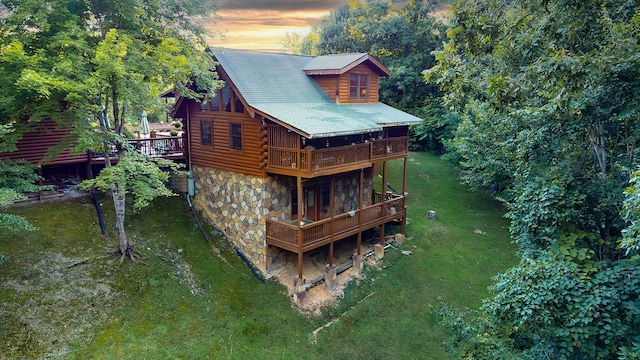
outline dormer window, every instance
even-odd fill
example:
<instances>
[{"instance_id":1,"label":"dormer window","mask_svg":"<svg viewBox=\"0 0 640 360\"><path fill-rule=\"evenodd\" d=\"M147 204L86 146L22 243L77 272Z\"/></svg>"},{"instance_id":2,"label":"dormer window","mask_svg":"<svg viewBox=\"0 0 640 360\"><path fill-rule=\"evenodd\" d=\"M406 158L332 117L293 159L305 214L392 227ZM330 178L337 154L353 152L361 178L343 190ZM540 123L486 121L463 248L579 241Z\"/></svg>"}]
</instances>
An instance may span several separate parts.
<instances>
[{"instance_id":1,"label":"dormer window","mask_svg":"<svg viewBox=\"0 0 640 360\"><path fill-rule=\"evenodd\" d=\"M350 74L350 82L349 99L368 99L369 91L369 76L360 74Z\"/></svg>"}]
</instances>

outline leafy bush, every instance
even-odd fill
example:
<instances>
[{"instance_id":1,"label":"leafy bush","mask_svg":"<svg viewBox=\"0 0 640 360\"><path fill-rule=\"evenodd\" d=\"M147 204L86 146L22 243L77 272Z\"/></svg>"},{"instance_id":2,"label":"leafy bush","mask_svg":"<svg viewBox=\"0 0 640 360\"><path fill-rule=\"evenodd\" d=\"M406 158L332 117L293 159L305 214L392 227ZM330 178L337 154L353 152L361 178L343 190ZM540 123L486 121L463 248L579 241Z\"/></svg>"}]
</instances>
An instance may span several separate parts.
<instances>
[{"instance_id":1,"label":"leafy bush","mask_svg":"<svg viewBox=\"0 0 640 360\"><path fill-rule=\"evenodd\" d=\"M414 115L423 119L423 122L410 128L409 147L411 151L421 151L428 150L443 153L445 150L445 143L453 138L453 134L460 122L460 117L455 113L447 110L436 104L415 109L411 111Z\"/></svg>"}]
</instances>

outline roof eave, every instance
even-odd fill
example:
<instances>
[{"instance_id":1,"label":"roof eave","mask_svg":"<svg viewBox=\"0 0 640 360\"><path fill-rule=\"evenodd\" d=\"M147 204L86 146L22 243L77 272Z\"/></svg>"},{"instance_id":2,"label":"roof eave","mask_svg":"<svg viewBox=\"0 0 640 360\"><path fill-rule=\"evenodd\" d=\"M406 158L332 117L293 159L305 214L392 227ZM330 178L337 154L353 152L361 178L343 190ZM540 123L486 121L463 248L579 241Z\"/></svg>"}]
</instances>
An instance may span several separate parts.
<instances>
[{"instance_id":1,"label":"roof eave","mask_svg":"<svg viewBox=\"0 0 640 360\"><path fill-rule=\"evenodd\" d=\"M383 65L376 59L367 52L360 57L347 65L341 68L335 69L309 69L303 70L306 75L341 75L349 71L359 65L368 61L371 63L372 67L377 74L381 76L390 76L391 74L390 70Z\"/></svg>"}]
</instances>

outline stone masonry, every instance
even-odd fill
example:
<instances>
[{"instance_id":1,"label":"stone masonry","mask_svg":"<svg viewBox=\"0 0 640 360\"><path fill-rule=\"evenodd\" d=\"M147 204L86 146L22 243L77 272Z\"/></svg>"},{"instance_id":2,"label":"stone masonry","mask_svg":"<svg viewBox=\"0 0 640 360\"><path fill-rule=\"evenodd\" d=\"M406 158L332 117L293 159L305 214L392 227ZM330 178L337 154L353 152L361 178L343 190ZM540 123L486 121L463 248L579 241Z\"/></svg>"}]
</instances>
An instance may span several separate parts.
<instances>
[{"instance_id":1,"label":"stone masonry","mask_svg":"<svg viewBox=\"0 0 640 360\"><path fill-rule=\"evenodd\" d=\"M225 234L229 241L245 255L262 273L268 277L272 271L276 269L278 263L290 260L289 253L273 247L266 244L266 218L284 222L289 220L291 209L291 197L290 192L292 180L286 177L260 177L244 175L239 173L216 169L196 166L192 170L195 181L196 189L195 203L198 210L203 211L212 223Z\"/></svg>"}]
</instances>

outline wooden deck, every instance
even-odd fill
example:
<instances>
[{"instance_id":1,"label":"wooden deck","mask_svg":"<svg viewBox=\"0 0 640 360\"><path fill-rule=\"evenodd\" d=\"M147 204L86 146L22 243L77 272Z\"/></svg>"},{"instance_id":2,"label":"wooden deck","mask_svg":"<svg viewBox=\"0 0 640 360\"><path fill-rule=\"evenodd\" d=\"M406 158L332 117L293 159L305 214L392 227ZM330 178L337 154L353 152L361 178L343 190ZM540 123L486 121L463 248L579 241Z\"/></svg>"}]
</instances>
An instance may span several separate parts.
<instances>
[{"instance_id":1,"label":"wooden deck","mask_svg":"<svg viewBox=\"0 0 640 360\"><path fill-rule=\"evenodd\" d=\"M322 176L369 167L375 162L391 160L406 157L408 147L408 137L401 137L378 140L374 140L364 143L314 150L295 149L272 146L268 148L268 172L285 175L309 177Z\"/></svg>"},{"instance_id":2,"label":"wooden deck","mask_svg":"<svg viewBox=\"0 0 640 360\"><path fill-rule=\"evenodd\" d=\"M304 221L299 227L295 224L281 222L267 219L266 228L267 244L279 247L297 253L302 253L325 245L333 241L337 241L391 221L403 219L406 215L404 196L397 195L391 199L361 209L357 209L353 212L340 214L331 218L313 222ZM302 230L302 243L298 242L298 232Z\"/></svg>"},{"instance_id":3,"label":"wooden deck","mask_svg":"<svg viewBox=\"0 0 640 360\"><path fill-rule=\"evenodd\" d=\"M142 139L129 139L128 141L138 152L151 157L160 157L172 160L182 160L186 159L186 154L184 146L184 138L179 136L175 136L173 137L161 137ZM105 159L104 154L98 153L93 153L91 159L91 163L104 163Z\"/></svg>"}]
</instances>

